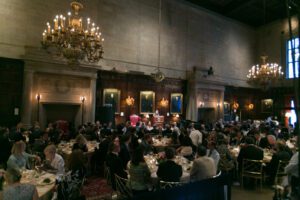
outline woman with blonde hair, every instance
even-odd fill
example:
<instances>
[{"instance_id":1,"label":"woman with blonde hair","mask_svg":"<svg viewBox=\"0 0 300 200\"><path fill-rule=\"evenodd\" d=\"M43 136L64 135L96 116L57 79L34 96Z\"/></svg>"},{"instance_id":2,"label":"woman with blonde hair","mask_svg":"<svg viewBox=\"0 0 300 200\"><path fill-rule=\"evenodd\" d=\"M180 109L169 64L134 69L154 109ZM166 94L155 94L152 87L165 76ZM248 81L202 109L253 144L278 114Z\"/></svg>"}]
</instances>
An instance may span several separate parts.
<instances>
[{"instance_id":1,"label":"woman with blonde hair","mask_svg":"<svg viewBox=\"0 0 300 200\"><path fill-rule=\"evenodd\" d=\"M9 169L14 168L18 170L21 170L26 168L30 168L30 159L35 159L35 161L40 162L41 160L39 156L29 154L25 152L26 146L26 144L22 141L17 141L19 142L15 142L12 148L10 157L9 158L7 162L7 168Z\"/></svg>"},{"instance_id":2,"label":"woman with blonde hair","mask_svg":"<svg viewBox=\"0 0 300 200\"><path fill-rule=\"evenodd\" d=\"M87 141L85 137L81 134L78 134L76 138L75 137L75 142L73 146L72 150L79 149L83 151L83 152L87 152L88 150L87 145Z\"/></svg>"}]
</instances>

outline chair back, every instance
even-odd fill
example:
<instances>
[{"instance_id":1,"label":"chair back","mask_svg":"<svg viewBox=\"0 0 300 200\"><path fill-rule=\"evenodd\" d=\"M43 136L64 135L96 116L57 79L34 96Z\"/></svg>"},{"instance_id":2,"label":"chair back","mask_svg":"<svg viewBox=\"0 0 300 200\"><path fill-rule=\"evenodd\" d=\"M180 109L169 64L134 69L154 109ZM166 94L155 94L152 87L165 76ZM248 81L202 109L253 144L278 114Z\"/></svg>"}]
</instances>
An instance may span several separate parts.
<instances>
[{"instance_id":1,"label":"chair back","mask_svg":"<svg viewBox=\"0 0 300 200\"><path fill-rule=\"evenodd\" d=\"M129 181L128 180L128 179L123 178L119 176L116 173L115 176L116 190L119 198L119 196L122 197L129 198L129 200L132 196L132 192Z\"/></svg>"},{"instance_id":2,"label":"chair back","mask_svg":"<svg viewBox=\"0 0 300 200\"><path fill-rule=\"evenodd\" d=\"M224 171L228 172L229 171L233 169L234 167L234 163L232 159L229 159L227 154L225 153L221 154L220 153L220 158L218 166L218 169Z\"/></svg>"},{"instance_id":3,"label":"chair back","mask_svg":"<svg viewBox=\"0 0 300 200\"><path fill-rule=\"evenodd\" d=\"M112 185L112 183L110 169L106 164L104 161L104 176L106 180L108 185Z\"/></svg>"},{"instance_id":4,"label":"chair back","mask_svg":"<svg viewBox=\"0 0 300 200\"><path fill-rule=\"evenodd\" d=\"M211 178L216 178L220 177L222 173L221 170L216 174L216 175Z\"/></svg>"},{"instance_id":5,"label":"chair back","mask_svg":"<svg viewBox=\"0 0 300 200\"><path fill-rule=\"evenodd\" d=\"M183 182L171 182L163 181L161 180L159 184L160 184L160 189L167 189L175 187L182 186L183 184Z\"/></svg>"},{"instance_id":6,"label":"chair back","mask_svg":"<svg viewBox=\"0 0 300 200\"><path fill-rule=\"evenodd\" d=\"M242 175L245 176L245 175L256 176L262 176L263 174L263 161L261 160L255 160L247 159L243 159L242 171Z\"/></svg>"},{"instance_id":7,"label":"chair back","mask_svg":"<svg viewBox=\"0 0 300 200\"><path fill-rule=\"evenodd\" d=\"M274 183L279 184L281 184L277 182L279 182L279 178L284 177L282 176L287 176L287 174L285 172L285 167L288 165L289 161L287 161L279 160L278 166L277 168L275 180L276 182Z\"/></svg>"}]
</instances>

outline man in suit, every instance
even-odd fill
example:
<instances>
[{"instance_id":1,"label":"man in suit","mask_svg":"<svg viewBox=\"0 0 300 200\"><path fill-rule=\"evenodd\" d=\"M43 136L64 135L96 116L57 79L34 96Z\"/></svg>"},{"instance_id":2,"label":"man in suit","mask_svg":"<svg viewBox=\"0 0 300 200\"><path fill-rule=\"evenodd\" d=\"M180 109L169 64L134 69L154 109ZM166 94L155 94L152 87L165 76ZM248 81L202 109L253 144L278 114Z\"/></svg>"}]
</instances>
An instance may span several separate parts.
<instances>
[{"instance_id":1,"label":"man in suit","mask_svg":"<svg viewBox=\"0 0 300 200\"><path fill-rule=\"evenodd\" d=\"M264 155L264 153L262 149L254 145L254 141L253 138L249 137L246 137L245 141L246 145L243 147L242 147L240 151L237 160L238 160L239 168L240 172L242 168L242 166L243 159L261 160L263 159Z\"/></svg>"},{"instance_id":2,"label":"man in suit","mask_svg":"<svg viewBox=\"0 0 300 200\"><path fill-rule=\"evenodd\" d=\"M157 175L161 180L169 182L179 182L182 175L182 166L181 166L177 164L172 160L174 157L175 153L175 149L168 147L165 150L165 152L167 160L159 164L158 170L157 171Z\"/></svg>"},{"instance_id":3,"label":"man in suit","mask_svg":"<svg viewBox=\"0 0 300 200\"><path fill-rule=\"evenodd\" d=\"M199 145L197 149L197 158L194 160L192 168L190 172L190 180L193 181L199 181L201 180L210 178L216 175L216 167L213 159L207 156L206 155L206 149L204 146L200 145Z\"/></svg>"}]
</instances>

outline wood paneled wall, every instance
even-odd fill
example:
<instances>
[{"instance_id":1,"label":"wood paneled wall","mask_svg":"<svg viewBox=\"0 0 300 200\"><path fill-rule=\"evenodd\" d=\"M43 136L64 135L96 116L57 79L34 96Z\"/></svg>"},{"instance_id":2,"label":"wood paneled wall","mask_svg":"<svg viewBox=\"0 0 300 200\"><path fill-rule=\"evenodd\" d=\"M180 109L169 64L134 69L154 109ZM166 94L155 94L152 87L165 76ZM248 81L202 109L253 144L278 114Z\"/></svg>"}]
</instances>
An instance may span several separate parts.
<instances>
[{"instance_id":1,"label":"wood paneled wall","mask_svg":"<svg viewBox=\"0 0 300 200\"><path fill-rule=\"evenodd\" d=\"M24 64L22 61L14 59L0 58L0 126L5 126L10 127L16 125L20 120L21 110L22 98L23 76ZM19 112L15 114L15 110Z\"/></svg>"},{"instance_id":2,"label":"wood paneled wall","mask_svg":"<svg viewBox=\"0 0 300 200\"><path fill-rule=\"evenodd\" d=\"M139 105L140 103L140 91L151 91L155 92L155 110L158 110L160 114L165 116L165 121L174 120L172 116L168 117L166 116L167 112L170 112L170 98L171 93L182 93L184 98L183 103L183 112L181 116L183 119L185 115L186 99L185 101L186 87L186 81L179 79L175 79L167 78L159 83L155 82L150 76L140 74L120 73L109 71L99 71L98 73L97 86L96 113L103 104L103 90L106 88L113 88L121 90L120 105L120 111L125 113L123 118L118 114L115 115L117 124L128 120L131 114L135 114L140 115ZM133 97L135 101L133 106L127 106L125 99L129 96ZM168 107L162 107L160 103L162 98L168 99L169 103Z\"/></svg>"}]
</instances>

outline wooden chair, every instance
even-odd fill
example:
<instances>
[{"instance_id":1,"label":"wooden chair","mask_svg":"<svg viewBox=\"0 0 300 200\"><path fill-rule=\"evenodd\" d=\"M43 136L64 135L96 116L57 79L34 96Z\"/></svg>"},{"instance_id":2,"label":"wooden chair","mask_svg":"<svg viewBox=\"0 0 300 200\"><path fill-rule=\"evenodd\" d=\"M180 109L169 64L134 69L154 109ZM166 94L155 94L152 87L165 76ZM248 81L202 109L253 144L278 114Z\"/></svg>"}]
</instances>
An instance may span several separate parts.
<instances>
[{"instance_id":1,"label":"wooden chair","mask_svg":"<svg viewBox=\"0 0 300 200\"><path fill-rule=\"evenodd\" d=\"M130 185L130 184L127 179L121 177L116 174L115 173L116 190L118 198L119 199L128 199L132 198L133 194L132 196L132 191Z\"/></svg>"},{"instance_id":2,"label":"wooden chair","mask_svg":"<svg viewBox=\"0 0 300 200\"><path fill-rule=\"evenodd\" d=\"M276 173L275 180L275 185L280 185L281 183L282 176L283 177L288 175L285 172L285 167L288 165L289 161L285 161L279 160L279 162Z\"/></svg>"},{"instance_id":3,"label":"wooden chair","mask_svg":"<svg viewBox=\"0 0 300 200\"><path fill-rule=\"evenodd\" d=\"M243 159L242 169L241 178L241 185L243 188L243 179L244 177L248 177L256 180L260 180L260 190L262 190L262 183L264 179L263 168L263 161L261 160L257 160Z\"/></svg>"},{"instance_id":4,"label":"wooden chair","mask_svg":"<svg viewBox=\"0 0 300 200\"><path fill-rule=\"evenodd\" d=\"M167 189L175 187L181 186L185 183L181 182L168 182L160 180L159 185L161 190L162 189Z\"/></svg>"},{"instance_id":5,"label":"wooden chair","mask_svg":"<svg viewBox=\"0 0 300 200\"><path fill-rule=\"evenodd\" d=\"M106 180L108 185L112 185L111 179L111 175L109 167L105 164L107 163L104 163L104 176Z\"/></svg>"}]
</instances>

